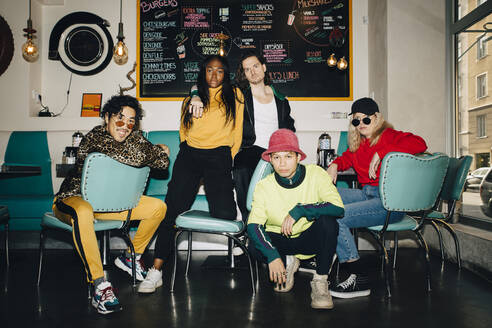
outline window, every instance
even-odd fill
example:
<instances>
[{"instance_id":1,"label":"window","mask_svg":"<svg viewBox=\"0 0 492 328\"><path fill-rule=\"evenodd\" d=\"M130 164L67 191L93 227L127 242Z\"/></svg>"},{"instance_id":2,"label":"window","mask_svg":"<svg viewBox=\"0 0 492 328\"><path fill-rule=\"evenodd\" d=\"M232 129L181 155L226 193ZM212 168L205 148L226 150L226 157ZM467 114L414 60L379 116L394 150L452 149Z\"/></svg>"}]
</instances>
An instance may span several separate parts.
<instances>
[{"instance_id":1,"label":"window","mask_svg":"<svg viewBox=\"0 0 492 328\"><path fill-rule=\"evenodd\" d=\"M470 168L471 172L484 167L490 171L492 152L490 138L492 134L492 98L490 94L488 77L492 72L491 57L488 53L492 40L484 41L492 35L488 33L482 38L485 23L492 22L492 11L488 3L484 5L485 1L453 0L454 10L450 11L454 16L450 16L446 19L451 25L449 37L454 37L454 47L447 56L456 58L451 66L453 81L449 84L455 87L454 92L449 92L456 97L451 102L455 105L452 117L456 119L454 132L455 148L454 156L470 155L474 159ZM492 231L492 210L486 213L481 209L482 202L476 186L463 191L461 211L459 220L462 224L475 226ZM492 174L488 175L492 178Z\"/></svg>"},{"instance_id":2,"label":"window","mask_svg":"<svg viewBox=\"0 0 492 328\"><path fill-rule=\"evenodd\" d=\"M477 137L486 137L486 130L485 126L486 120L486 115L478 115L477 118Z\"/></svg>"},{"instance_id":3,"label":"window","mask_svg":"<svg viewBox=\"0 0 492 328\"><path fill-rule=\"evenodd\" d=\"M488 38L486 33L485 35L481 36L478 41L477 44L477 60L479 60L483 58L487 55L487 43L485 40Z\"/></svg>"},{"instance_id":4,"label":"window","mask_svg":"<svg viewBox=\"0 0 492 328\"><path fill-rule=\"evenodd\" d=\"M483 97L487 96L487 76L484 72L484 74L478 75L477 78L477 94L477 99L483 98Z\"/></svg>"}]
</instances>

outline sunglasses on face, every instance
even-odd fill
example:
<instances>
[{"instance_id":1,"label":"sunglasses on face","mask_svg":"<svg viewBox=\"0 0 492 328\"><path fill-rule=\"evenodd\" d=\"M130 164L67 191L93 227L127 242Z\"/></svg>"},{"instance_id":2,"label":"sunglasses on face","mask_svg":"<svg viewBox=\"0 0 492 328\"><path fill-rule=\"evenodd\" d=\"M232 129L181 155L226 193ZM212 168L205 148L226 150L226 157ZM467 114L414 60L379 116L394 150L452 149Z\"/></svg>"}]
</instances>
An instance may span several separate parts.
<instances>
[{"instance_id":1,"label":"sunglasses on face","mask_svg":"<svg viewBox=\"0 0 492 328\"><path fill-rule=\"evenodd\" d=\"M125 124L125 122L122 120L118 120L114 122L117 127L123 127ZM132 130L135 125L135 123L131 122L127 122L129 123L126 123L126 125L128 129Z\"/></svg>"},{"instance_id":2,"label":"sunglasses on face","mask_svg":"<svg viewBox=\"0 0 492 328\"><path fill-rule=\"evenodd\" d=\"M365 117L361 120L356 118L354 118L351 122L354 127L357 127L361 122L365 125L369 125L371 122L371 118L369 117Z\"/></svg>"}]
</instances>

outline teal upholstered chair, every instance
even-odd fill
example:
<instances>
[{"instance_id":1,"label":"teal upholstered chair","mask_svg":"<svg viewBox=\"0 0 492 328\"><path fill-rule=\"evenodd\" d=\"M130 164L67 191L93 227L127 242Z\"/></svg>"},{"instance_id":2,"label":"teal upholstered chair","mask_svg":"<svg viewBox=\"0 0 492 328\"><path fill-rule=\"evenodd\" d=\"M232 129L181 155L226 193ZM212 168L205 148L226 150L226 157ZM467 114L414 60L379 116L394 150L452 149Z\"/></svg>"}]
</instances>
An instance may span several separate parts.
<instances>
[{"instance_id":1,"label":"teal upholstered chair","mask_svg":"<svg viewBox=\"0 0 492 328\"><path fill-rule=\"evenodd\" d=\"M0 225L4 225L5 237L5 251L6 265L8 268L9 264L9 243L8 239L9 235L8 236L9 230L9 215L8 208L5 206L0 206Z\"/></svg>"},{"instance_id":2,"label":"teal upholstered chair","mask_svg":"<svg viewBox=\"0 0 492 328\"><path fill-rule=\"evenodd\" d=\"M445 177L449 159L446 155L439 153L424 157L418 157L410 154L393 152L386 155L382 161L380 172L379 190L383 206L388 212L385 224L366 228L376 240L381 250L384 261L383 268L386 286L386 295L391 298L390 281L390 271L388 253L384 245L384 232L413 231L419 240L425 252L427 275L427 290L431 291L431 278L429 254L427 245L420 231L426 217L435 205ZM413 215L406 214L398 223L389 224L390 213L394 211L410 213Z\"/></svg>"},{"instance_id":3,"label":"teal upholstered chair","mask_svg":"<svg viewBox=\"0 0 492 328\"><path fill-rule=\"evenodd\" d=\"M209 212L198 210L190 210L183 213L177 217L176 222L177 233L175 239L175 246L174 263L171 284L171 292L174 292L174 285L177 267L177 242L180 235L183 231L188 231L188 247L187 260L185 274L187 276L191 259L192 243L191 232L196 232L220 235L226 236L229 241L234 241L243 251L247 255L253 293L256 294L251 258L248 250L244 242L237 237L243 235L246 229L246 224L241 220L228 220L211 217ZM270 163L260 160L251 179L248 191L247 200L247 208L251 210L252 197L256 183L273 171ZM233 258L231 248L233 243L229 242L229 254L232 264Z\"/></svg>"},{"instance_id":4,"label":"teal upholstered chair","mask_svg":"<svg viewBox=\"0 0 492 328\"><path fill-rule=\"evenodd\" d=\"M85 161L82 173L82 179L81 190L82 198L90 203L93 208L94 212L115 212L128 211L126 221L116 220L95 220L94 225L95 231L107 231L116 229L120 229L125 240L128 243L131 250L132 260L135 264L135 254L133 245L128 234L132 209L136 207L145 188L150 169L147 167L137 168L123 164L101 153L92 153L87 156ZM51 229L55 229L72 233L72 226L65 223L57 219L52 212L44 213L41 223L39 266L37 281L39 287L41 277L44 246L47 231ZM136 286L136 282L135 265L132 269L133 282L133 286Z\"/></svg>"},{"instance_id":5,"label":"teal upholstered chair","mask_svg":"<svg viewBox=\"0 0 492 328\"><path fill-rule=\"evenodd\" d=\"M458 268L461 269L461 261L459 241L455 232L449 223L452 219L457 201L461 198L462 193L466 179L467 174L472 161L472 156L464 156L459 158L450 158L448 167L437 208L439 210L432 211L426 218L425 223L431 224L438 234L441 256L441 260L444 261L444 252L443 241L439 226L443 227L450 233L454 240L455 244L456 256ZM447 202L447 213L440 210L442 208L443 202Z\"/></svg>"},{"instance_id":6,"label":"teal upholstered chair","mask_svg":"<svg viewBox=\"0 0 492 328\"><path fill-rule=\"evenodd\" d=\"M337 155L340 156L348 149L348 132L346 131L341 131L340 134L339 141L337 149ZM336 185L338 189L339 188L349 188L349 184L345 181L337 181Z\"/></svg>"},{"instance_id":7,"label":"teal upholstered chair","mask_svg":"<svg viewBox=\"0 0 492 328\"><path fill-rule=\"evenodd\" d=\"M51 169L51 160L48 145L46 131L15 131L11 133L4 157L5 164L10 165L29 165L41 167L41 175L11 179L4 179L0 180L0 204L8 207L10 214L10 230L38 230L40 219L45 211L50 211L53 198L53 193Z\"/></svg>"},{"instance_id":8,"label":"teal upholstered chair","mask_svg":"<svg viewBox=\"0 0 492 328\"><path fill-rule=\"evenodd\" d=\"M146 138L154 144L166 144L170 150L170 154L169 158L170 162L168 171L165 172L157 170L151 170L150 178L145 193L145 195L158 198L164 201L167 193L168 187L167 185L171 178L173 170L173 166L179 150L180 139L179 141L179 131L168 130L170 131L153 131L147 132ZM205 195L197 195L196 199L192 206L192 209L196 209L208 211L208 204Z\"/></svg>"}]
</instances>

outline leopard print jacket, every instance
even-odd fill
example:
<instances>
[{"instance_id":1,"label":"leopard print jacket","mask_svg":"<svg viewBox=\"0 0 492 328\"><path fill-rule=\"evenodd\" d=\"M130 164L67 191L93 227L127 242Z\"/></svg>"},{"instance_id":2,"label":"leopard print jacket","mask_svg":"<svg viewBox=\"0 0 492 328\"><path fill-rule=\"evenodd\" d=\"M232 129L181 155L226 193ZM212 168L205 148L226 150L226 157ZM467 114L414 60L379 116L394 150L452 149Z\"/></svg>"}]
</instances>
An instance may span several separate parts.
<instances>
[{"instance_id":1,"label":"leopard print jacket","mask_svg":"<svg viewBox=\"0 0 492 328\"><path fill-rule=\"evenodd\" d=\"M59 191L55 196L58 201L73 196L81 196L81 178L84 162L89 153L98 152L105 154L118 161L125 164L137 167L147 166L158 169L167 169L169 165L169 159L167 154L158 146L154 145L143 136L140 130L133 131L123 142L118 142L106 131L105 127L101 125L94 128L82 139L77 155L76 166L65 179L62 184Z\"/></svg>"}]
</instances>

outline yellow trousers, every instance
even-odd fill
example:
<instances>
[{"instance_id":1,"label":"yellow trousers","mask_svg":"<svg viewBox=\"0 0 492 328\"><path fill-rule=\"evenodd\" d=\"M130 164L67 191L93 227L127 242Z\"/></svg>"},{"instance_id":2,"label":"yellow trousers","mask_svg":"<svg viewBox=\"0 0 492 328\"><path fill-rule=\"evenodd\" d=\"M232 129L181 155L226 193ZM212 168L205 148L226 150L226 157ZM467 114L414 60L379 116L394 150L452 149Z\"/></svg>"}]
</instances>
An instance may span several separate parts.
<instances>
[{"instance_id":1,"label":"yellow trousers","mask_svg":"<svg viewBox=\"0 0 492 328\"><path fill-rule=\"evenodd\" d=\"M84 265L87 275L87 281L92 282L96 279L104 276L103 267L99 249L98 243L94 229L94 219L103 220L125 220L129 211L103 213L99 212L94 212L91 205L79 196L73 196L62 200L61 202L55 202L53 206L53 211L56 217L63 222L70 224L73 228L73 237L74 243ZM131 220L141 220L132 242L136 253L143 253L145 249L158 227L160 223L165 217L167 207L165 203L159 199L152 197L142 196L138 204L132 211Z\"/></svg>"}]
</instances>

